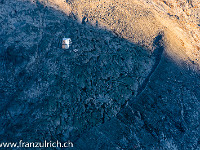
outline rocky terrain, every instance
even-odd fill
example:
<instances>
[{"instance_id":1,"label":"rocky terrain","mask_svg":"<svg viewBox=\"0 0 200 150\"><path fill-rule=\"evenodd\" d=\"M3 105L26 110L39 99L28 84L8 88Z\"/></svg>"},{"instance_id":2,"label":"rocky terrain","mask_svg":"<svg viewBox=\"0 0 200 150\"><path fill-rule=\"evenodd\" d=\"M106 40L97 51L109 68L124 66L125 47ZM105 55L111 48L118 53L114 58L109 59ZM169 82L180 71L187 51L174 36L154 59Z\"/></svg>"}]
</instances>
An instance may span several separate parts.
<instances>
[{"instance_id":1,"label":"rocky terrain","mask_svg":"<svg viewBox=\"0 0 200 150\"><path fill-rule=\"evenodd\" d=\"M96 149L107 150L132 150L136 149L165 150L183 150L200 149L200 67L200 3L196 0L135 0L69 0L65 1L59 0L0 0L0 104L0 142L32 141L57 140L64 142L68 140L72 141L75 146L71 149L84 150ZM72 44L69 49L62 49L62 41L64 37L71 38Z\"/></svg>"}]
</instances>

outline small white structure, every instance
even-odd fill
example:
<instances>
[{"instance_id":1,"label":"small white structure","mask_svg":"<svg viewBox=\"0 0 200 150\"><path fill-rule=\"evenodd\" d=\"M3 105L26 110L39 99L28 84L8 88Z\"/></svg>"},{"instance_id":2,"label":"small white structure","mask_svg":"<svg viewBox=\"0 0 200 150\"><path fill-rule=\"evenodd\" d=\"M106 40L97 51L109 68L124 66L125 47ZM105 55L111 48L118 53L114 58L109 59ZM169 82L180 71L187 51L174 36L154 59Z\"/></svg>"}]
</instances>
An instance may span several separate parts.
<instances>
[{"instance_id":1,"label":"small white structure","mask_svg":"<svg viewBox=\"0 0 200 150\"><path fill-rule=\"evenodd\" d=\"M72 44L71 38L63 38L62 43L62 48L65 49L69 49L70 44Z\"/></svg>"}]
</instances>

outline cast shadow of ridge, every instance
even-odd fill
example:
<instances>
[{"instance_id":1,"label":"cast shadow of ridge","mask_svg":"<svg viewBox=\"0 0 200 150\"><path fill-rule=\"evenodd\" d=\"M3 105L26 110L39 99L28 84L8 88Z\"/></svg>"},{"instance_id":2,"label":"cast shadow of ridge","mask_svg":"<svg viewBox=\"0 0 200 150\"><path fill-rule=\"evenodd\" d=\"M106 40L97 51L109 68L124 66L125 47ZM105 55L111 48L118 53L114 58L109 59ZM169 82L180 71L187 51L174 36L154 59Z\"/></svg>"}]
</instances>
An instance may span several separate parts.
<instances>
[{"instance_id":1,"label":"cast shadow of ridge","mask_svg":"<svg viewBox=\"0 0 200 150\"><path fill-rule=\"evenodd\" d=\"M166 88L158 84L159 88L153 88L148 84L150 80L155 80L155 71L159 72L157 80L164 84L166 80L160 81L162 72L166 73L167 76L168 69L176 70L180 70L174 78L181 78L183 82L190 74L167 59L166 54L161 66L166 66L163 70L158 70L161 59L164 49L162 43L162 38L163 34L158 35L154 43L156 48L153 54L137 45L114 35L109 31L90 26L85 23L81 24L77 23L75 16L67 16L61 12L52 8L46 7L42 3L33 4L29 2L11 1L6 1L1 7L7 6L8 9L2 13L11 15L19 23L3 20L9 25L3 26L2 30L12 30L7 34L1 31L1 83L1 116L0 120L1 124L1 141L16 141L22 139L25 141L40 141L47 140L64 142L70 140L75 143L74 149L111 149L116 147L133 148L133 146L147 148L152 147L150 139L158 138L152 144L158 146L160 140L158 136L162 134L156 131L168 132L167 127L174 127L174 131L170 131L172 137L176 139L186 129L184 124L179 124L181 121L178 116L175 120L178 125L168 126L167 121L159 123L156 128L151 125L159 120L152 119L150 123L147 117L152 118L151 113L154 114L156 110L161 111L163 115L173 117L173 113L171 116L164 110L159 107L168 108L165 104L158 103L156 99L162 99L159 94ZM147 95L149 102L141 98L141 102L132 106L125 106L131 97L135 97L137 92L143 98L143 93ZM63 37L68 37L72 39L72 45L68 50L61 49L61 42ZM184 82L181 84L196 94L199 90L194 91L193 87L188 83ZM175 93L168 91L167 103L171 104L170 97ZM146 65L147 61L150 69L145 70L142 66ZM189 104L186 99L181 103L187 103L196 108L196 104ZM167 84L167 90L171 89L170 84ZM200 78L196 78L194 82L198 83ZM181 91L177 91L176 95L180 95ZM194 73L190 79L196 77ZM141 76L147 76L143 80ZM177 106L178 112L181 106ZM144 106L148 108L145 112ZM176 130L182 132L177 134ZM121 115L121 120L117 118ZM185 75L180 74L184 71ZM195 97L192 101L196 102ZM151 93L152 89L156 90ZM172 112L174 108L170 108ZM10 26L15 26L11 29ZM155 109L148 109L152 107ZM157 118L162 117L158 115ZM159 95L151 94L155 93Z\"/></svg>"},{"instance_id":2,"label":"cast shadow of ridge","mask_svg":"<svg viewBox=\"0 0 200 150\"><path fill-rule=\"evenodd\" d=\"M116 36L110 31L93 27L85 23L78 24L74 15L68 16L57 10L45 6L37 1L36 4L28 2L14 1L6 1L0 6L8 9L1 13L13 16L6 20L2 30L9 30L8 33L1 31L1 75L2 79L1 86L1 118L2 139L7 141L19 139L30 140L28 141L39 139L56 140L58 139L63 141L68 139L75 140L82 132L115 116L122 106L128 101L129 97L134 96L137 90L137 85L141 84L143 80L138 80L143 73L148 74L149 71L137 66L144 64L146 59L153 64L150 52L135 44ZM61 49L61 42L63 37L70 37L72 40L72 46L67 50ZM10 22L13 17L16 21Z\"/></svg>"}]
</instances>

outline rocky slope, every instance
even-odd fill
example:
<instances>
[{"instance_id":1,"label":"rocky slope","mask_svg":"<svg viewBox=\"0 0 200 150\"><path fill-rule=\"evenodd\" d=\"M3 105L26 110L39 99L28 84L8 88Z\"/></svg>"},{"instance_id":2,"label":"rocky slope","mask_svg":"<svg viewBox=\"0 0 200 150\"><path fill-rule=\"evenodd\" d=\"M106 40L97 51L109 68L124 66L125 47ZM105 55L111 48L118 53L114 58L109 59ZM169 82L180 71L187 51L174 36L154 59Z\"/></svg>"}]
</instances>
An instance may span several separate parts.
<instances>
[{"instance_id":1,"label":"rocky slope","mask_svg":"<svg viewBox=\"0 0 200 150\"><path fill-rule=\"evenodd\" d=\"M0 19L1 23L0 36L1 40L0 53L0 88L1 110L0 141L17 141L21 139L28 141L56 140L63 141L71 140L74 144L74 149L181 149L200 149L200 128L199 124L200 102L200 78L199 74L200 44L200 19L199 4L197 0L192 1L126 0L70 0L66 1L56 0L42 0L38 1L20 0L15 1L7 0L0 0ZM66 50L61 48L62 37L68 37L72 39L72 46Z\"/></svg>"}]
</instances>

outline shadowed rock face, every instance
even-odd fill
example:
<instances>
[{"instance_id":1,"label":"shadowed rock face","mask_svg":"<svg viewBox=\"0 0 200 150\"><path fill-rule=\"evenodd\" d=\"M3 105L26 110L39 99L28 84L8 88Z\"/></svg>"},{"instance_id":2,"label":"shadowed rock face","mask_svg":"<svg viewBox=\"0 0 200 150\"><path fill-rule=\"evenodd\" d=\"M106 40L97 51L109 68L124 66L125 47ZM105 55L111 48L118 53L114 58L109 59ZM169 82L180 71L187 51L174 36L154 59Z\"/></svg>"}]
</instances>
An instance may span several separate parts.
<instances>
[{"instance_id":1,"label":"shadowed rock face","mask_svg":"<svg viewBox=\"0 0 200 150\"><path fill-rule=\"evenodd\" d=\"M84 134L76 141L77 149L107 149L159 149L199 149L199 115L197 115L199 112L199 75L192 71L192 69L187 70L176 65L164 52L160 62L156 69L149 79L144 90L136 97L131 98L123 109L122 108L116 117L99 126L93 128Z\"/></svg>"},{"instance_id":2,"label":"shadowed rock face","mask_svg":"<svg viewBox=\"0 0 200 150\"><path fill-rule=\"evenodd\" d=\"M76 12L77 2L67 1L72 9L68 16L62 12L52 8L53 4L61 1L48 1L47 5L38 1L33 2L21 0L17 1L0 1L0 19L2 28L0 30L0 99L0 124L0 141L16 141L20 140L29 141L57 140L64 141L71 140L74 144L74 149L92 150L97 149L199 149L199 103L200 77L197 71L198 62L184 52L178 50L187 60L183 62L171 56L170 50L174 52L173 46L168 39L169 33L175 33L164 29L159 22L154 33L150 26L156 23L156 19L152 13L141 6L135 9L136 14L133 20L144 20L152 23L147 28L143 27L136 27L125 19L117 23L115 19L105 18L97 19L94 28L91 18L96 19L94 16L83 16L80 23L79 15L86 12ZM63 37L72 38L72 44L69 49L61 49ZM108 14L112 15L112 12L118 12L114 5ZM100 28L102 22L109 30ZM142 36L149 32L150 36ZM103 11L97 15L105 11L101 5Z\"/></svg>"}]
</instances>

